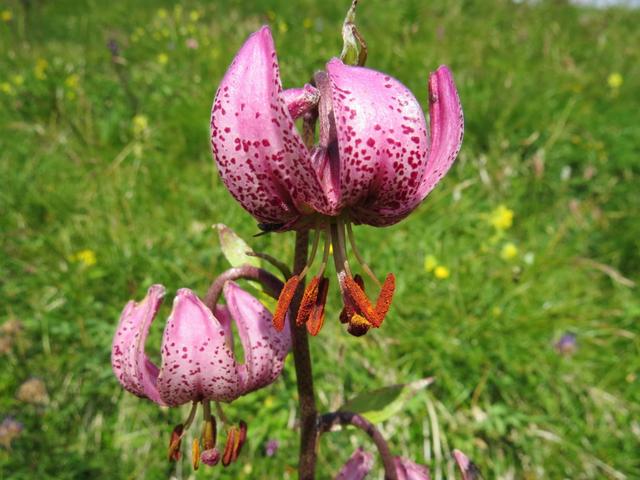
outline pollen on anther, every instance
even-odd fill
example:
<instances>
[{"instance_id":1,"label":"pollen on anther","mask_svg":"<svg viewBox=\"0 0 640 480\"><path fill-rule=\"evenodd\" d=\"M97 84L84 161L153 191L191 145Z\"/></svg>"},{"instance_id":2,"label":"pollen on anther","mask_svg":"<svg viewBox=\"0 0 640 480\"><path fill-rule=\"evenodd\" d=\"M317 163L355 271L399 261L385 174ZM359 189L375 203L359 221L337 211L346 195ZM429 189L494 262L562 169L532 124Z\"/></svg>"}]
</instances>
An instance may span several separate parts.
<instances>
[{"instance_id":1,"label":"pollen on anther","mask_svg":"<svg viewBox=\"0 0 640 480\"><path fill-rule=\"evenodd\" d=\"M277 331L282 331L284 327L286 315L292 300L297 287L300 281L299 275L294 275L288 279L281 291L273 317L273 325Z\"/></svg>"}]
</instances>

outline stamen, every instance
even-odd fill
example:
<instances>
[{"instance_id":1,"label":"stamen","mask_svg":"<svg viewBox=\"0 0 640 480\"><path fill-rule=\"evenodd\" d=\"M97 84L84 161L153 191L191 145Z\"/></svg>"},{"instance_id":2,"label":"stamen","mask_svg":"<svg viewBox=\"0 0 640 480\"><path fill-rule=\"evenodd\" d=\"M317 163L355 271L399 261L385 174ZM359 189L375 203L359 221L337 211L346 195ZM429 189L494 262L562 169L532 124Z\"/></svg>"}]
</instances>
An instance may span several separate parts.
<instances>
[{"instance_id":1,"label":"stamen","mask_svg":"<svg viewBox=\"0 0 640 480\"><path fill-rule=\"evenodd\" d=\"M211 416L210 403L204 400L203 404L204 418L204 422L202 434L202 441L204 450L208 450L214 448L216 443L217 429L215 417Z\"/></svg>"},{"instance_id":2,"label":"stamen","mask_svg":"<svg viewBox=\"0 0 640 480\"><path fill-rule=\"evenodd\" d=\"M339 318L341 323L348 323L351 318L355 313L351 301L346 301L340 314ZM359 287L364 291L365 290L364 285L364 281L362 277L358 274L354 275L354 280Z\"/></svg>"},{"instance_id":3,"label":"stamen","mask_svg":"<svg viewBox=\"0 0 640 480\"><path fill-rule=\"evenodd\" d=\"M333 250L333 255L336 272L347 272L348 276L352 276L346 256L346 250L345 248L342 223L337 224L333 222L330 226L330 237Z\"/></svg>"},{"instance_id":4,"label":"stamen","mask_svg":"<svg viewBox=\"0 0 640 480\"><path fill-rule=\"evenodd\" d=\"M280 332L284 327L286 315L298 285L301 280L300 276L295 275L287 280L279 296L275 311L273 317L273 324L276 330Z\"/></svg>"},{"instance_id":5,"label":"stamen","mask_svg":"<svg viewBox=\"0 0 640 480\"><path fill-rule=\"evenodd\" d=\"M317 335L321 329L324 323L324 314L329 284L328 278L324 277L320 281L320 283L316 300L310 313L308 321L306 323L308 332L313 336Z\"/></svg>"},{"instance_id":6,"label":"stamen","mask_svg":"<svg viewBox=\"0 0 640 480\"><path fill-rule=\"evenodd\" d=\"M381 325L390 308L395 289L395 277L393 273L389 273L387 276L381 289L376 304L376 317L379 323L373 325L377 328Z\"/></svg>"},{"instance_id":7,"label":"stamen","mask_svg":"<svg viewBox=\"0 0 640 480\"><path fill-rule=\"evenodd\" d=\"M222 464L225 468L232 462L233 458L233 454L236 442L236 438L239 434L237 427L233 426L228 430L226 445L224 452L222 456Z\"/></svg>"},{"instance_id":8,"label":"stamen","mask_svg":"<svg viewBox=\"0 0 640 480\"><path fill-rule=\"evenodd\" d=\"M237 439L233 457L231 461L236 461L246 441L247 435L248 427L247 423L241 420L239 424Z\"/></svg>"},{"instance_id":9,"label":"stamen","mask_svg":"<svg viewBox=\"0 0 640 480\"><path fill-rule=\"evenodd\" d=\"M318 287L321 279L315 275L305 288L296 319L296 325L300 326L306 323L316 302L318 294Z\"/></svg>"},{"instance_id":10,"label":"stamen","mask_svg":"<svg viewBox=\"0 0 640 480\"><path fill-rule=\"evenodd\" d=\"M377 323L376 318L377 314L375 310L371 305L368 298L361 287L355 281L351 276L343 275L342 281L346 291L349 296L353 301L360 312L371 324Z\"/></svg>"},{"instance_id":11,"label":"stamen","mask_svg":"<svg viewBox=\"0 0 640 480\"><path fill-rule=\"evenodd\" d=\"M382 287L381 283L373 273L371 269L365 261L356 246L355 237L353 232L351 223L347 221L346 226L347 232L352 251L365 272L374 282L379 288L383 288Z\"/></svg>"},{"instance_id":12,"label":"stamen","mask_svg":"<svg viewBox=\"0 0 640 480\"><path fill-rule=\"evenodd\" d=\"M192 445L192 465L194 470L198 470L200 462L200 447L199 442L197 438L194 438Z\"/></svg>"}]
</instances>

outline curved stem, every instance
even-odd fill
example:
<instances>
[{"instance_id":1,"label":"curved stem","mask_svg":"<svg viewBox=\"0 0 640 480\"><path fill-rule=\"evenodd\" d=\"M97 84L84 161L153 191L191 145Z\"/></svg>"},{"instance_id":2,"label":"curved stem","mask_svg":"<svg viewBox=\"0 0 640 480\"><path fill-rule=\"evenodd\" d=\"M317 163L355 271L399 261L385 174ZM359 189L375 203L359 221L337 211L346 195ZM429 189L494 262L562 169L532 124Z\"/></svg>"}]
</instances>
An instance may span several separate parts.
<instances>
[{"instance_id":1,"label":"curved stem","mask_svg":"<svg viewBox=\"0 0 640 480\"><path fill-rule=\"evenodd\" d=\"M300 410L300 446L298 471L300 480L315 480L316 453L315 448L317 432L317 414L313 382L312 369L307 330L303 324L299 328L294 321L289 321L290 326ZM307 264L308 246L308 232L296 232L296 239L293 274L300 274ZM304 281L301 281L291 304L290 311L291 318L296 318L304 288Z\"/></svg>"},{"instance_id":2,"label":"curved stem","mask_svg":"<svg viewBox=\"0 0 640 480\"><path fill-rule=\"evenodd\" d=\"M226 282L241 279L245 279L255 281L259 283L263 286L265 293L276 299L277 299L284 284L279 279L269 272L260 268L247 265L236 267L227 270L217 277L208 289L204 302L209 309L213 311L221 295Z\"/></svg>"},{"instance_id":3,"label":"curved stem","mask_svg":"<svg viewBox=\"0 0 640 480\"><path fill-rule=\"evenodd\" d=\"M360 415L352 412L344 412L340 411L325 414L319 417L318 422L318 435L328 432L336 425L351 425L364 431L372 440L376 446L382 460L385 472L385 480L396 480L398 479L393 456L386 441L378 429L370 422Z\"/></svg>"}]
</instances>

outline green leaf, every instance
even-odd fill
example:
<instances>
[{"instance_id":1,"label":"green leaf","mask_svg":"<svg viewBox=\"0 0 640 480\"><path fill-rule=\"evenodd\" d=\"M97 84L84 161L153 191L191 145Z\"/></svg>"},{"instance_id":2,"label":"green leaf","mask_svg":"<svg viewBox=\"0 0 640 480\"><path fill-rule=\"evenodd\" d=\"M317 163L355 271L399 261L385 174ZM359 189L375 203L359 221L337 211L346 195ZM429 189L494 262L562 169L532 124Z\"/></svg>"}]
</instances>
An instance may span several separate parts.
<instances>
[{"instance_id":1,"label":"green leaf","mask_svg":"<svg viewBox=\"0 0 640 480\"><path fill-rule=\"evenodd\" d=\"M247 252L252 253L254 252L245 241L241 238L230 228L223 224L217 224L213 226L218 230L221 249L226 258L233 267L237 267L243 265L249 265L257 267L260 267L260 262L259 258L247 254Z\"/></svg>"},{"instance_id":2,"label":"green leaf","mask_svg":"<svg viewBox=\"0 0 640 480\"><path fill-rule=\"evenodd\" d=\"M431 377L404 384L400 384L384 387L374 390L360 393L350 400L345 403L338 411L344 411L358 413L374 424L382 422L395 415L400 412L408 401L414 397L416 393L425 388L433 382L433 378Z\"/></svg>"}]
</instances>

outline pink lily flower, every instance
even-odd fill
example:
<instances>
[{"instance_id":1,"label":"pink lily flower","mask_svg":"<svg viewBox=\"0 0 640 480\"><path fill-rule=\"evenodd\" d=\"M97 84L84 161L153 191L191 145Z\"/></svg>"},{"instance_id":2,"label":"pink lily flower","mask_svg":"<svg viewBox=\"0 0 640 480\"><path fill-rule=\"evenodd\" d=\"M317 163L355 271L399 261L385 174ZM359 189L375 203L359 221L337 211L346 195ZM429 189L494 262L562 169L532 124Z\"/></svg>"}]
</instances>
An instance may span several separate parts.
<instances>
[{"instance_id":1,"label":"pink lily flower","mask_svg":"<svg viewBox=\"0 0 640 480\"><path fill-rule=\"evenodd\" d=\"M259 226L267 231L303 230L312 229L325 233L325 259L315 281L317 293L309 296L309 302L316 306L306 318L296 318L298 324L306 323L310 332L315 335L322 324L324 306L323 273L331 244L345 306L344 318L352 334L363 334L371 327L379 327L388 310L395 284L391 273L381 286L355 248L351 224L366 224L379 227L395 224L415 209L451 167L460 148L463 134L462 109L451 72L443 65L429 77L429 97L430 135L419 103L410 91L396 79L372 69L346 65L334 58L327 63L326 70L315 74L312 85L283 91L271 30L265 26L250 36L236 56L220 84L213 103L211 119L212 148L222 180L236 200L260 222ZM354 254L381 290L379 302L373 307L364 294L364 287L353 277L347 261L345 227ZM319 144L307 149L293 121L300 116L319 119ZM280 328L288 307L286 286L273 322ZM291 280L297 285L302 276Z\"/></svg>"},{"instance_id":2,"label":"pink lily flower","mask_svg":"<svg viewBox=\"0 0 640 480\"><path fill-rule=\"evenodd\" d=\"M342 468L334 480L364 480L368 475L373 467L374 459L372 454L363 450L362 448L358 448L352 455ZM398 480L430 480L429 470L426 466L420 465L404 457L396 456L394 461Z\"/></svg>"},{"instance_id":3,"label":"pink lily flower","mask_svg":"<svg viewBox=\"0 0 640 480\"><path fill-rule=\"evenodd\" d=\"M131 300L124 308L113 340L111 360L114 373L124 388L135 395L148 399L162 406L177 406L189 402L194 404L186 423L175 428L170 445L170 458L178 459L180 441L192 421L199 403L203 406L205 423L203 460L221 457L215 454L215 422L210 412L209 401L230 402L241 396L270 384L279 376L291 344L289 330L279 333L273 327L271 313L255 298L231 281L224 286L225 305L217 305L213 313L190 289L182 289L177 292L165 329L161 347L162 363L159 369L144 353L147 335L164 297L165 289L160 285L151 286L144 300L138 303ZM241 422L240 428L233 427L228 433L234 447L222 455L223 462L234 460L246 436L246 424ZM244 352L244 363L239 363L234 356L232 326L235 322Z\"/></svg>"}]
</instances>

